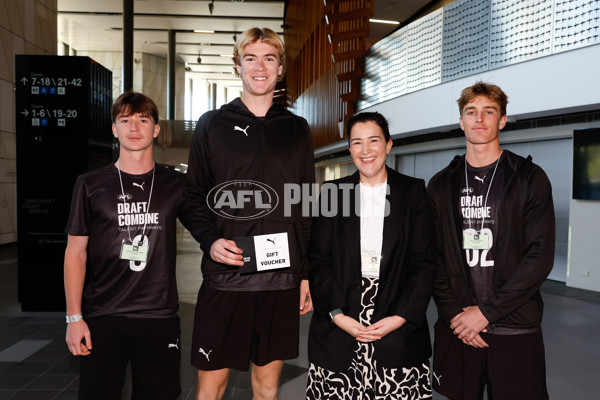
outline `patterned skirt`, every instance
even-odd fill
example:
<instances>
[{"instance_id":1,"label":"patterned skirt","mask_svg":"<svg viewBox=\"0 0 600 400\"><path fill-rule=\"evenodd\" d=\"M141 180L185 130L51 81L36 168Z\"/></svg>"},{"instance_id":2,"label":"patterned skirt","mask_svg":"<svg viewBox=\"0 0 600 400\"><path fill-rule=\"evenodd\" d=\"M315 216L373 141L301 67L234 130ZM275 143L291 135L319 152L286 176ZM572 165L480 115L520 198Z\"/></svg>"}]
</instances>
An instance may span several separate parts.
<instances>
[{"instance_id":1,"label":"patterned skirt","mask_svg":"<svg viewBox=\"0 0 600 400\"><path fill-rule=\"evenodd\" d=\"M432 394L429 364L425 363L409 368L389 368L381 367L373 357L374 347L372 343L357 342L358 347L350 367L346 371L340 372L330 371L312 363L309 368L306 398L310 400L390 400L394 399L409 400L432 399ZM378 278L362 277L362 310L359 316L359 321L364 325L369 325L374 311L374 301L376 297L378 286Z\"/></svg>"}]
</instances>

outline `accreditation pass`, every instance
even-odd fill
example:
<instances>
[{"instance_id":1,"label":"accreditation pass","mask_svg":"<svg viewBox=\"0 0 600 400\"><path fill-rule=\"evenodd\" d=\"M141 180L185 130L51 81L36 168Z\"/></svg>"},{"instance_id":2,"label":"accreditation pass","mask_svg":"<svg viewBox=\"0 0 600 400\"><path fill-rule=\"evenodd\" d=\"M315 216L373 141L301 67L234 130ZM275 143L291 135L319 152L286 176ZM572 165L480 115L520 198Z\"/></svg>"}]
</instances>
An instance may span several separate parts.
<instances>
[{"instance_id":1,"label":"accreditation pass","mask_svg":"<svg viewBox=\"0 0 600 400\"><path fill-rule=\"evenodd\" d=\"M142 262L146 262L147 260L149 246L147 241L134 242L134 241L127 239L123 239L121 251L120 256L121 259L126 260Z\"/></svg>"},{"instance_id":2,"label":"accreditation pass","mask_svg":"<svg viewBox=\"0 0 600 400\"><path fill-rule=\"evenodd\" d=\"M471 233L463 233L463 249L476 250L489 250L490 247L489 242L489 234Z\"/></svg>"}]
</instances>

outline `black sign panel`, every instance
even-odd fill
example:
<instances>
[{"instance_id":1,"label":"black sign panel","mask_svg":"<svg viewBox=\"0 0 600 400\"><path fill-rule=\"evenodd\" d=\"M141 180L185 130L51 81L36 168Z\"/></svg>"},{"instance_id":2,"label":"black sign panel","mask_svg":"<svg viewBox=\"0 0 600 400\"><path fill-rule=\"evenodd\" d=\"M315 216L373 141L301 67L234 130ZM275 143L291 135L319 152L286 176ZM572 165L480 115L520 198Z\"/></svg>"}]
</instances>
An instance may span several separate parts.
<instances>
[{"instance_id":1,"label":"black sign panel","mask_svg":"<svg viewBox=\"0 0 600 400\"><path fill-rule=\"evenodd\" d=\"M19 270L19 300L24 311L64 310L63 262L66 239L64 230L68 216L73 185L77 175L112 161L112 140L110 110L112 103L112 72L87 57L17 55L15 62L17 141L18 256Z\"/></svg>"}]
</instances>

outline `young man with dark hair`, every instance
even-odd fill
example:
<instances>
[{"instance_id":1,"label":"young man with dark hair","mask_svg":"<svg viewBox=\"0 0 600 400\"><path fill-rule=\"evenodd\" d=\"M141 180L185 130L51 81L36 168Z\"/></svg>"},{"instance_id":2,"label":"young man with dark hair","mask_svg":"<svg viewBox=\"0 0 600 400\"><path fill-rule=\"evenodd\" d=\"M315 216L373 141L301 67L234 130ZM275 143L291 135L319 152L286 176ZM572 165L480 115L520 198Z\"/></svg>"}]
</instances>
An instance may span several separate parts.
<instances>
[{"instance_id":1,"label":"young man with dark hair","mask_svg":"<svg viewBox=\"0 0 600 400\"><path fill-rule=\"evenodd\" d=\"M434 361L434 389L452 400L481 400L486 386L489 398L496 400L547 400L544 347L541 327L543 303L539 289L554 265L555 223L551 185L544 171L531 161L500 147L499 132L507 123L506 108L508 101L506 94L496 85L479 82L463 90L459 100L460 124L466 139L466 156L457 156L449 165L430 180L428 190L433 207L440 252L434 288L434 298L438 311L438 320L435 326Z\"/></svg>"},{"instance_id":2,"label":"young man with dark hair","mask_svg":"<svg viewBox=\"0 0 600 400\"><path fill-rule=\"evenodd\" d=\"M302 214L300 205L291 206L287 216L283 204L267 203L268 198L285 202L285 184L314 183L314 163L311 135L306 121L273 102L276 84L283 76L285 50L282 41L276 33L268 29L251 28L240 35L234 47L235 72L242 78L243 95L218 109L205 113L197 123L191 144L188 171L184 189L185 214L192 224L191 232L204 252L202 263L203 282L197 299L192 346L192 363L198 370L197 399L219 399L223 397L231 368L245 371L252 364L253 399L276 399L283 360L298 357L299 315L309 312L312 308L308 285L306 253L310 232L311 216ZM242 239L256 240L263 235L289 251L289 268L242 274L240 268L254 255L240 248ZM268 235L277 235L277 241ZM225 204L230 206L223 212Z\"/></svg>"},{"instance_id":3,"label":"young man with dark hair","mask_svg":"<svg viewBox=\"0 0 600 400\"><path fill-rule=\"evenodd\" d=\"M68 236L64 267L67 308L67 328L66 341L72 354L81 357L79 399L120 399L127 363L132 362L132 398L165 400L177 398L181 391L179 375L181 352L178 300L175 271L176 253L176 220L180 212L184 175L154 164L152 142L159 135L158 110L153 100L140 93L126 92L117 99L112 109L112 130L120 145L119 158L116 163L79 176L74 187L70 215L66 229Z\"/></svg>"}]
</instances>

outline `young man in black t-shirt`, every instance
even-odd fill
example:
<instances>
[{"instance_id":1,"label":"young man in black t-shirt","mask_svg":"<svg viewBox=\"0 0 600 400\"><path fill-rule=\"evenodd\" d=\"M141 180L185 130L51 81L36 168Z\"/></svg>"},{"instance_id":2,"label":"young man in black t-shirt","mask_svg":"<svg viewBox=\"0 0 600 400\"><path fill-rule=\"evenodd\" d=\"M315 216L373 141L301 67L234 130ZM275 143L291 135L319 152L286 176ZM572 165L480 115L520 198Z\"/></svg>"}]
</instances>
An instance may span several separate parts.
<instances>
[{"instance_id":1,"label":"young man in black t-shirt","mask_svg":"<svg viewBox=\"0 0 600 400\"><path fill-rule=\"evenodd\" d=\"M463 90L459 100L460 124L465 134L467 151L465 156L458 156L429 182L428 189L434 212L440 252L433 295L439 315L435 328L433 382L435 390L453 400L481 400L487 385L488 397L497 400L547 400L544 347L541 327L543 303L539 289L551 270L554 259L554 214L551 185L544 171L532 161L500 148L499 133L507 121L506 110L507 96L498 86L480 82Z\"/></svg>"},{"instance_id":2,"label":"young man in black t-shirt","mask_svg":"<svg viewBox=\"0 0 600 400\"><path fill-rule=\"evenodd\" d=\"M126 367L131 360L132 370L133 398L165 400L177 398L181 391L179 378L180 360L180 326L177 314L178 300L175 271L176 247L176 219L180 212L184 175L156 165L153 159L153 140L159 133L157 106L151 99L140 93L126 92L118 98L112 109L113 133L120 143L119 159L116 163L79 176L74 187L70 216L67 224L68 242L65 254L65 286L67 305L67 328L66 341L72 354L81 357L80 399L120 399Z\"/></svg>"}]
</instances>

